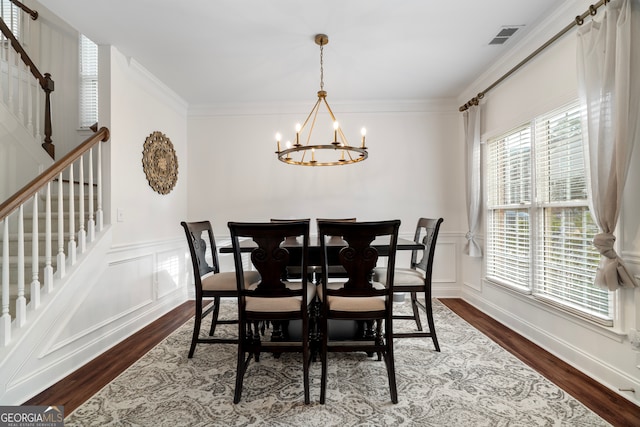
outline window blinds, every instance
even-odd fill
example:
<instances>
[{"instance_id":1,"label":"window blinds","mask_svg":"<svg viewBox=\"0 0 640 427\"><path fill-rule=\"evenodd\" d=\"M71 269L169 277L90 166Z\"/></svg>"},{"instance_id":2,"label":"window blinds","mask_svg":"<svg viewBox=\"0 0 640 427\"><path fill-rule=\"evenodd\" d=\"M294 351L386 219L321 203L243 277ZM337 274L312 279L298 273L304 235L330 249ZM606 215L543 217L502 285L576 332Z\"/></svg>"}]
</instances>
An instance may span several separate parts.
<instances>
[{"instance_id":1,"label":"window blinds","mask_svg":"<svg viewBox=\"0 0 640 427\"><path fill-rule=\"evenodd\" d=\"M612 306L610 293L592 285L600 255L591 243L598 230L589 213L581 127L581 110L577 103L541 116L524 126L490 141L487 148L487 175L486 179L488 219L487 230L487 278L526 292L566 310L606 325L612 324Z\"/></svg>"},{"instance_id":2,"label":"window blinds","mask_svg":"<svg viewBox=\"0 0 640 427\"><path fill-rule=\"evenodd\" d=\"M81 34L80 43L80 109L80 127L85 128L90 127L98 121L98 53L97 45L85 36Z\"/></svg>"},{"instance_id":3,"label":"window blinds","mask_svg":"<svg viewBox=\"0 0 640 427\"><path fill-rule=\"evenodd\" d=\"M598 230L589 213L581 125L581 110L577 104L538 118L535 122L537 199L539 204L538 214L536 268L534 295L565 307L597 321L609 324L610 316L609 293L592 285L600 257L592 242Z\"/></svg>"},{"instance_id":4,"label":"window blinds","mask_svg":"<svg viewBox=\"0 0 640 427\"><path fill-rule=\"evenodd\" d=\"M530 289L531 275L530 264L531 254L530 226L531 186L531 128L527 126L516 130L507 135L492 141L489 145L488 160L487 188L489 213L488 220L487 275L495 280L526 290Z\"/></svg>"}]
</instances>

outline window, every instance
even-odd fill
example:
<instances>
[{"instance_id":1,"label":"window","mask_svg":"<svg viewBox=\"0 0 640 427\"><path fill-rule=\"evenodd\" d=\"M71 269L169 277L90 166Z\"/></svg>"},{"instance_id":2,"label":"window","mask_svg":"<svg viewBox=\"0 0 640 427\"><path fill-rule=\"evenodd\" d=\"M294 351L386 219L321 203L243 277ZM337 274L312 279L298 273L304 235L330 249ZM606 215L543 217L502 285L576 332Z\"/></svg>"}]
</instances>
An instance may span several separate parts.
<instances>
[{"instance_id":1,"label":"window","mask_svg":"<svg viewBox=\"0 0 640 427\"><path fill-rule=\"evenodd\" d=\"M18 7L8 0L0 0L0 15L15 37L19 40L21 39L21 20L22 16L21 11ZM2 37L3 41L5 39L3 35Z\"/></svg>"},{"instance_id":2,"label":"window","mask_svg":"<svg viewBox=\"0 0 640 427\"><path fill-rule=\"evenodd\" d=\"M591 242L598 230L589 212L581 132L581 110L577 103L536 118L530 123L489 141L487 148L487 279L527 293L569 311L608 326L612 326L612 305L609 292L596 287L593 283L600 256Z\"/></svg>"},{"instance_id":3,"label":"window","mask_svg":"<svg viewBox=\"0 0 640 427\"><path fill-rule=\"evenodd\" d=\"M85 36L81 34L80 41L80 128L87 128L98 122L98 53L97 45Z\"/></svg>"}]
</instances>

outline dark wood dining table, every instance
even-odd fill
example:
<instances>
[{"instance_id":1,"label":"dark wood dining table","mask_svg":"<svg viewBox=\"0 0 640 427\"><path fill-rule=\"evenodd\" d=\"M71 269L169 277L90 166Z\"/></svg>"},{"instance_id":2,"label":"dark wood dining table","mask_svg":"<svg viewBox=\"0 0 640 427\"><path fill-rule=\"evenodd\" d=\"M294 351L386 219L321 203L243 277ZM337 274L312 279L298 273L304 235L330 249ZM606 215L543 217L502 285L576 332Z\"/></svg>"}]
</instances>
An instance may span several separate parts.
<instances>
[{"instance_id":1,"label":"dark wood dining table","mask_svg":"<svg viewBox=\"0 0 640 427\"><path fill-rule=\"evenodd\" d=\"M338 255L340 249L345 247L346 243L342 239L333 237L327 243L328 254L329 274L337 277L341 277ZM331 324L333 325L331 335L333 339L350 339L360 333L359 328L356 322L350 321L336 320L332 319ZM311 236L308 250L309 260L308 264L311 273L317 276L321 271L320 267L322 263L321 250L320 242L316 236ZM294 250L302 248L302 242L292 242L285 242L282 246L286 248L290 251L290 263L293 265L299 265L299 261L300 251ZM407 250L424 250L424 245L409 239L399 238L396 251ZM380 256L388 256L388 250L389 238L385 236L374 240L372 246L378 250ZM242 253L249 253L258 246L250 239L240 240L240 249ZM292 324L287 328L289 339L299 339L299 333L300 327L296 324ZM233 249L232 245L226 245L219 248L220 253L233 253ZM338 271L333 274L331 270L332 266L338 266Z\"/></svg>"},{"instance_id":2,"label":"dark wood dining table","mask_svg":"<svg viewBox=\"0 0 640 427\"><path fill-rule=\"evenodd\" d=\"M312 266L319 266L321 263L321 245L316 236L310 237L309 252L309 260L308 264ZM420 250L424 249L424 244L416 242L410 239L398 238L397 246L397 250ZM373 241L372 246L378 250L380 256L388 256L387 248L389 241L388 237L381 237ZM327 245L329 251L337 253L346 243L337 237L332 240L330 239ZM252 241L248 239L240 241L240 250L244 253L249 253L258 246ZM282 245L288 249L301 248L303 243L297 242L286 242ZM220 253L233 253L233 249L232 244L220 247ZM329 252L329 262L331 265L331 255ZM335 251L330 250L335 247Z\"/></svg>"}]
</instances>

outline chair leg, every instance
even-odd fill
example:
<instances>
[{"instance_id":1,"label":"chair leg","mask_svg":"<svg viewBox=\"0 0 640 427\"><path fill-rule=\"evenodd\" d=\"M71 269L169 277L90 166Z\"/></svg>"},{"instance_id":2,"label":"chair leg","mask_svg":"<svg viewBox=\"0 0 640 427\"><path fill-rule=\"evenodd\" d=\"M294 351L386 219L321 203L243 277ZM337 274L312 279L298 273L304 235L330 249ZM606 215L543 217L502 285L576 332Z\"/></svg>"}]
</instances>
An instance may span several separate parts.
<instances>
[{"instance_id":1,"label":"chair leg","mask_svg":"<svg viewBox=\"0 0 640 427\"><path fill-rule=\"evenodd\" d=\"M327 334L328 336L327 324L325 323L323 326L323 331L324 333L322 339L320 356L321 358L321 383L320 404L324 404L326 395L327 371L327 355L328 351Z\"/></svg>"},{"instance_id":2,"label":"chair leg","mask_svg":"<svg viewBox=\"0 0 640 427\"><path fill-rule=\"evenodd\" d=\"M393 335L392 328L388 322L385 329L388 329L385 339L385 345L386 349L385 354L385 362L387 369L389 384L390 392L392 403L397 404L398 402L398 398L396 378L393 345Z\"/></svg>"},{"instance_id":3,"label":"chair leg","mask_svg":"<svg viewBox=\"0 0 640 427\"><path fill-rule=\"evenodd\" d=\"M214 306L213 310L211 327L210 329L209 336L213 336L217 325L220 306L220 297L215 297L214 300Z\"/></svg>"},{"instance_id":4,"label":"chair leg","mask_svg":"<svg viewBox=\"0 0 640 427\"><path fill-rule=\"evenodd\" d=\"M377 319L376 321L375 319L376 325L376 336L375 340L376 344L381 345L382 345L383 341L382 332L382 319ZM377 351L378 361L382 361L382 355L383 355L381 351Z\"/></svg>"},{"instance_id":5,"label":"chair leg","mask_svg":"<svg viewBox=\"0 0 640 427\"><path fill-rule=\"evenodd\" d=\"M304 394L305 404L310 404L310 388L309 373L311 354L310 354L308 334L306 335L308 336L303 338L303 378Z\"/></svg>"},{"instance_id":6,"label":"chair leg","mask_svg":"<svg viewBox=\"0 0 640 427\"><path fill-rule=\"evenodd\" d=\"M422 331L421 319L420 319L417 300L417 293L415 292L411 292L411 302L413 313L414 319L416 323L418 331Z\"/></svg>"},{"instance_id":7,"label":"chair leg","mask_svg":"<svg viewBox=\"0 0 640 427\"><path fill-rule=\"evenodd\" d=\"M389 384L391 399L392 403L397 404L398 402L397 384L396 382L395 367L393 351L388 349L385 353L385 359L388 375Z\"/></svg>"},{"instance_id":8,"label":"chair leg","mask_svg":"<svg viewBox=\"0 0 640 427\"><path fill-rule=\"evenodd\" d=\"M188 358L192 358L194 354L200 330L202 318L202 301L197 299L196 300L193 334L189 352L188 354Z\"/></svg>"},{"instance_id":9,"label":"chair leg","mask_svg":"<svg viewBox=\"0 0 640 427\"><path fill-rule=\"evenodd\" d=\"M425 308L430 334L432 338L436 351L440 353L440 349L436 334L434 321L433 317L433 313L431 300L430 298L425 301Z\"/></svg>"},{"instance_id":10,"label":"chair leg","mask_svg":"<svg viewBox=\"0 0 640 427\"><path fill-rule=\"evenodd\" d=\"M237 359L236 377L234 397L234 404L240 403L243 385L243 379L248 366L252 357L252 353L247 353L245 349L245 343L247 339L252 340L250 324L245 325L240 322L239 329L239 333ZM256 356L256 362L257 360L257 354Z\"/></svg>"}]
</instances>

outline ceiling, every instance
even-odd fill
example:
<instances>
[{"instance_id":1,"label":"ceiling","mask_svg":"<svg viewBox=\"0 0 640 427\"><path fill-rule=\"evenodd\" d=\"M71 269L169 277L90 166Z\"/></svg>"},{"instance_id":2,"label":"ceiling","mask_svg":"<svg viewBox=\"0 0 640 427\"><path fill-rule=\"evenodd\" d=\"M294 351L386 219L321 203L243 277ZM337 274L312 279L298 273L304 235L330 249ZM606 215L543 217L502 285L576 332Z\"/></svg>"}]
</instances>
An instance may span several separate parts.
<instances>
[{"instance_id":1,"label":"ceiling","mask_svg":"<svg viewBox=\"0 0 640 427\"><path fill-rule=\"evenodd\" d=\"M320 50L313 40L317 33L327 33L330 42L324 48L324 83L330 102L412 101L459 97L465 89L515 43L567 0L468 0L446 1L407 0L396 2L385 0L191 0L182 2L163 0L39 0L42 4L97 43L113 45L124 55L133 58L171 88L191 106L212 106L312 102L320 85ZM488 45L504 26L520 28L504 45Z\"/></svg>"}]
</instances>

